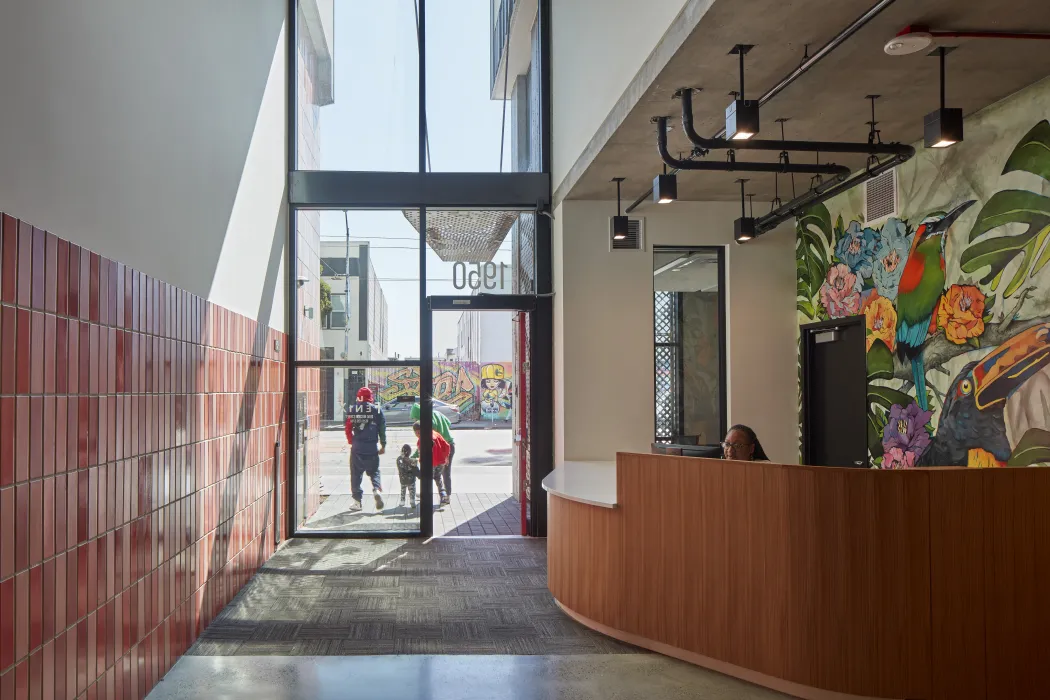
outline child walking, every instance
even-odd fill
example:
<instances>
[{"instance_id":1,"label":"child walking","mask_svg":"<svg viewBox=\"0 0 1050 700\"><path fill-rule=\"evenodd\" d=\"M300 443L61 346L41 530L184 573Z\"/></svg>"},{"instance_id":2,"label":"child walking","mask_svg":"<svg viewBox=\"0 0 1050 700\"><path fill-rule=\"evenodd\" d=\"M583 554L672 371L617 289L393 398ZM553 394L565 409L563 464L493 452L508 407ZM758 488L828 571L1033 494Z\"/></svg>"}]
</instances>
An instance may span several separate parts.
<instances>
[{"instance_id":1,"label":"child walking","mask_svg":"<svg viewBox=\"0 0 1050 700\"><path fill-rule=\"evenodd\" d=\"M400 455L397 459L397 465L401 488L400 507L404 507L406 502L405 498L407 489L409 495L409 504L411 512L416 510L416 481L419 476L418 461L411 456L412 450L410 444L405 444L401 449Z\"/></svg>"},{"instance_id":2,"label":"child walking","mask_svg":"<svg viewBox=\"0 0 1050 700\"><path fill-rule=\"evenodd\" d=\"M450 501L444 481L444 473L451 450L449 444L437 431L432 430L432 448L433 478L439 492L441 505L448 505ZM421 428L421 424L417 421L412 425L417 438L417 449L413 457L418 458Z\"/></svg>"}]
</instances>

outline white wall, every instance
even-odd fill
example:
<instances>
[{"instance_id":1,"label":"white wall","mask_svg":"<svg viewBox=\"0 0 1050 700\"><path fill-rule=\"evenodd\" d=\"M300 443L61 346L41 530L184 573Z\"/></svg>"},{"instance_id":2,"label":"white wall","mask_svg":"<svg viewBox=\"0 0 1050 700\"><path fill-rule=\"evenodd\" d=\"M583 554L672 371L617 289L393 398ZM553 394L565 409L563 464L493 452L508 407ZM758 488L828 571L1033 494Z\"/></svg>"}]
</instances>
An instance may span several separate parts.
<instances>
[{"instance_id":1,"label":"white wall","mask_svg":"<svg viewBox=\"0 0 1050 700\"><path fill-rule=\"evenodd\" d=\"M684 5L687 0L648 0L643 3L633 0L558 0L552 3L552 100L553 122L552 184L556 189Z\"/></svg>"},{"instance_id":2,"label":"white wall","mask_svg":"<svg viewBox=\"0 0 1050 700\"><path fill-rule=\"evenodd\" d=\"M477 359L481 363L510 362L513 357L513 344L512 340L514 313L501 311L480 312L480 324L481 342L480 355Z\"/></svg>"},{"instance_id":3,"label":"white wall","mask_svg":"<svg viewBox=\"0 0 1050 700\"><path fill-rule=\"evenodd\" d=\"M637 213L646 219L647 252L609 252L609 216L615 213L615 202L564 201L555 212L554 238L555 322L555 463L567 460L612 460L617 451L649 452L654 430L653 303L652 245L726 245L727 257L727 358L729 423L746 423L755 429L772 460L787 463L797 462L797 391L794 232L789 224L744 246L732 241L732 222L739 214L739 204L678 202L665 207L649 206Z\"/></svg>"},{"instance_id":4,"label":"white wall","mask_svg":"<svg viewBox=\"0 0 1050 700\"><path fill-rule=\"evenodd\" d=\"M184 0L169 3L122 0L35 0L3 4L0 54L0 209L85 247L279 329L284 329L284 242L286 238L286 0Z\"/></svg>"}]
</instances>

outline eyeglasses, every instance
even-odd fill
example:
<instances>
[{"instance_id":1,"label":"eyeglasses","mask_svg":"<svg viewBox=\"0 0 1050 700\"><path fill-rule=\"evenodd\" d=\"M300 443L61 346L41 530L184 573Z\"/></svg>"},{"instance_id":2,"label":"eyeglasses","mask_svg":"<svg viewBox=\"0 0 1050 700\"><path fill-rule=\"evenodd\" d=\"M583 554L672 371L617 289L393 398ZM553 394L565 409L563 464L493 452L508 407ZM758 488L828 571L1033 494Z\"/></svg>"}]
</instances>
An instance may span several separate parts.
<instances>
[{"instance_id":1,"label":"eyeglasses","mask_svg":"<svg viewBox=\"0 0 1050 700\"><path fill-rule=\"evenodd\" d=\"M720 445L725 450L742 450L745 448L750 446L750 443L741 443L721 442Z\"/></svg>"}]
</instances>

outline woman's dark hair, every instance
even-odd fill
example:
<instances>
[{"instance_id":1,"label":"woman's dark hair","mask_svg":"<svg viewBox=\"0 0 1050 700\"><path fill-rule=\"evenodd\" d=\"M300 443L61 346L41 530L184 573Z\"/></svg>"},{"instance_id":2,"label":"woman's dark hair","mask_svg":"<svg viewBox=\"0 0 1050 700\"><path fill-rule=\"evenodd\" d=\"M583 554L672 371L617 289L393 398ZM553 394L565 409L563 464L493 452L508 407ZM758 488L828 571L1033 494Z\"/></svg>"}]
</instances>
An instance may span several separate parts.
<instances>
[{"instance_id":1,"label":"woman's dark hair","mask_svg":"<svg viewBox=\"0 0 1050 700\"><path fill-rule=\"evenodd\" d=\"M748 426L742 424L732 425L728 432L736 430L743 432L747 436L748 440L754 447L754 451L752 456L752 460L769 460L754 430Z\"/></svg>"}]
</instances>

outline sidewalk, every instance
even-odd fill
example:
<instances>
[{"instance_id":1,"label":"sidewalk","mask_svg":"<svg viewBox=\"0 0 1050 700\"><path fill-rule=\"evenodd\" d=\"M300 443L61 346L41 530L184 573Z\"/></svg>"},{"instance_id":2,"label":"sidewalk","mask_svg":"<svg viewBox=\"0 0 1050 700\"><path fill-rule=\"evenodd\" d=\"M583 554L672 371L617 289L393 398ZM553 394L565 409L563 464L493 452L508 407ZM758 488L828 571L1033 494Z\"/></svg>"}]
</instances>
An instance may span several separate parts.
<instances>
[{"instance_id":1,"label":"sidewalk","mask_svg":"<svg viewBox=\"0 0 1050 700\"><path fill-rule=\"evenodd\" d=\"M512 421L509 420L497 421L484 420L474 421L461 420L460 422L451 425L452 430L474 430L497 429L512 429Z\"/></svg>"}]
</instances>

